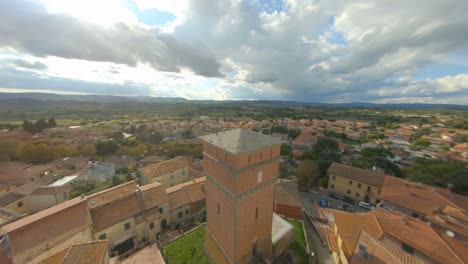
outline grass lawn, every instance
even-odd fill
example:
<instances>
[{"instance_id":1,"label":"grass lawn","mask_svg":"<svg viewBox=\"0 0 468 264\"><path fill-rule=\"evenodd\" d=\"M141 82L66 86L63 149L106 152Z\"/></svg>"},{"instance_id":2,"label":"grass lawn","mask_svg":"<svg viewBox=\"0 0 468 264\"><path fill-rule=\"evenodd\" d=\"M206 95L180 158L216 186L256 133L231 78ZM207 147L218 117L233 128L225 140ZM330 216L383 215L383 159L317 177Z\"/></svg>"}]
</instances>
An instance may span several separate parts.
<instances>
[{"instance_id":1,"label":"grass lawn","mask_svg":"<svg viewBox=\"0 0 468 264\"><path fill-rule=\"evenodd\" d=\"M294 263L303 263L305 264L309 262L309 257L306 248L307 248L306 243L306 242L303 230L303 226L301 222L294 220L288 220L290 219L286 220L294 227L294 231L295 241L290 245L289 250L293 252L294 256Z\"/></svg>"},{"instance_id":2,"label":"grass lawn","mask_svg":"<svg viewBox=\"0 0 468 264\"><path fill-rule=\"evenodd\" d=\"M196 264L209 264L209 261L204 252L203 248L203 244L206 230L204 225L194 231L168 244L164 249L169 261L169 264L187 264L191 263Z\"/></svg>"}]
</instances>

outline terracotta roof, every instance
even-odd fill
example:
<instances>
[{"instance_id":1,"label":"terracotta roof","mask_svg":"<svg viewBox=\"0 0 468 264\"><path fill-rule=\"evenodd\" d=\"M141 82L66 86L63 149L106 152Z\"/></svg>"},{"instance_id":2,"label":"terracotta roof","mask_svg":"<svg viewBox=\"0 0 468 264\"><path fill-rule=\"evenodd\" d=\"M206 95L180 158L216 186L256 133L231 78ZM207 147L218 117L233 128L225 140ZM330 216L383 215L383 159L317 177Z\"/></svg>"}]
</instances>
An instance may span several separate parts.
<instances>
[{"instance_id":1,"label":"terracotta roof","mask_svg":"<svg viewBox=\"0 0 468 264\"><path fill-rule=\"evenodd\" d=\"M386 177L385 182L380 195L380 199L397 205L426 215L429 214L437 207L441 209L450 206L456 208L461 208L453 202L457 199L464 199L461 197L453 195L451 200L448 195L444 195L445 190L439 190L440 188L417 183L410 182L396 177Z\"/></svg>"},{"instance_id":2,"label":"terracotta roof","mask_svg":"<svg viewBox=\"0 0 468 264\"><path fill-rule=\"evenodd\" d=\"M455 235L455 239L447 235L447 233L445 229L434 228L434 229L438 234L451 249L462 259L463 263L468 263L468 247L466 243L461 240L464 239L456 236L458 235Z\"/></svg>"},{"instance_id":3,"label":"terracotta roof","mask_svg":"<svg viewBox=\"0 0 468 264\"><path fill-rule=\"evenodd\" d=\"M379 225L375 216L366 213L362 214L352 214L345 212L337 210L330 209L327 211L332 213L336 224L338 229L338 233L344 243L342 247L345 254L348 259L350 258L356 245L360 235L361 231L365 231L375 238L380 238L382 234L382 230Z\"/></svg>"},{"instance_id":4,"label":"terracotta roof","mask_svg":"<svg viewBox=\"0 0 468 264\"><path fill-rule=\"evenodd\" d=\"M146 209L168 202L168 198L165 190L161 183L156 182L140 187L141 192L142 190L144 204Z\"/></svg>"},{"instance_id":5,"label":"terracotta roof","mask_svg":"<svg viewBox=\"0 0 468 264\"><path fill-rule=\"evenodd\" d=\"M86 163L89 161L89 157L67 157L63 158L53 161L52 164L58 167L63 166L70 166L75 165L79 163Z\"/></svg>"},{"instance_id":6,"label":"terracotta roof","mask_svg":"<svg viewBox=\"0 0 468 264\"><path fill-rule=\"evenodd\" d=\"M140 169L141 171L146 177L151 178L157 178L164 175L169 174L177 170L182 169L189 166L185 159L181 158L174 158L169 160L168 160L154 164L149 165L144 167Z\"/></svg>"},{"instance_id":7,"label":"terracotta roof","mask_svg":"<svg viewBox=\"0 0 468 264\"><path fill-rule=\"evenodd\" d=\"M165 263L163 257L162 257L160 252L155 243L151 244L151 245L140 250L126 258L120 261L121 264L142 264L140 263L149 264L163 264Z\"/></svg>"},{"instance_id":8,"label":"terracotta roof","mask_svg":"<svg viewBox=\"0 0 468 264\"><path fill-rule=\"evenodd\" d=\"M333 162L329 168L327 173L347 178L357 181L376 186L382 186L386 177L386 175L382 173L377 171L367 170L346 165L339 163Z\"/></svg>"},{"instance_id":9,"label":"terracotta roof","mask_svg":"<svg viewBox=\"0 0 468 264\"><path fill-rule=\"evenodd\" d=\"M368 213L377 217L378 222L384 233L389 235L406 244L430 258L440 263L464 263L435 231L427 224L415 219L399 213L394 213L382 210L373 210Z\"/></svg>"},{"instance_id":10,"label":"terracotta roof","mask_svg":"<svg viewBox=\"0 0 468 264\"><path fill-rule=\"evenodd\" d=\"M349 262L351 264L362 264L360 263L369 264L412 264L423 263L423 261L419 261L413 256L405 252L399 248L389 245L387 245L375 239L368 234L364 230L361 234L352 256ZM366 256L363 256L359 253L361 244L365 248Z\"/></svg>"},{"instance_id":11,"label":"terracotta roof","mask_svg":"<svg viewBox=\"0 0 468 264\"><path fill-rule=\"evenodd\" d=\"M298 207L302 208L302 205L300 201L299 193L297 189L297 183L293 181L288 182L276 183L275 194L275 203L278 204L290 206L294 207Z\"/></svg>"},{"instance_id":12,"label":"terracotta roof","mask_svg":"<svg viewBox=\"0 0 468 264\"><path fill-rule=\"evenodd\" d=\"M93 230L97 232L134 216L141 212L143 210L141 202L136 195L132 194L125 197L116 199L109 202L105 204L105 206L96 207L90 210L93 221Z\"/></svg>"},{"instance_id":13,"label":"terracotta roof","mask_svg":"<svg viewBox=\"0 0 468 264\"><path fill-rule=\"evenodd\" d=\"M458 208L456 208L451 206L447 206L442 209L442 211L443 213L451 216L466 222L468 222L468 218L467 213L465 210Z\"/></svg>"},{"instance_id":14,"label":"terracotta roof","mask_svg":"<svg viewBox=\"0 0 468 264\"><path fill-rule=\"evenodd\" d=\"M108 253L108 240L98 240L74 245L69 248L62 251L44 260L41 264L81 264L102 263Z\"/></svg>"},{"instance_id":15,"label":"terracotta roof","mask_svg":"<svg viewBox=\"0 0 468 264\"><path fill-rule=\"evenodd\" d=\"M191 203L196 202L202 200L204 200L206 195L205 194L203 185L206 180L206 177L203 177L184 183L185 184L183 187L189 198Z\"/></svg>"},{"instance_id":16,"label":"terracotta roof","mask_svg":"<svg viewBox=\"0 0 468 264\"><path fill-rule=\"evenodd\" d=\"M14 257L24 251L32 248L45 245L50 241L54 241L48 246L53 246L62 242L61 237L71 232L78 233L91 224L86 200L79 197L49 208L6 225L1 228L8 234L12 251Z\"/></svg>"},{"instance_id":17,"label":"terracotta roof","mask_svg":"<svg viewBox=\"0 0 468 264\"><path fill-rule=\"evenodd\" d=\"M233 154L238 154L252 151L258 149L274 146L283 143L280 139L259 133L246 129L233 129L226 131L212 134L200 137L203 140Z\"/></svg>"},{"instance_id":18,"label":"terracotta roof","mask_svg":"<svg viewBox=\"0 0 468 264\"><path fill-rule=\"evenodd\" d=\"M178 190L176 190L169 193L166 194L168 194L170 209L171 211L185 205L190 204L190 199L186 192L181 188Z\"/></svg>"},{"instance_id":19,"label":"terracotta roof","mask_svg":"<svg viewBox=\"0 0 468 264\"><path fill-rule=\"evenodd\" d=\"M98 207L110 202L129 195L134 193L138 189L136 181L131 181L126 183L113 187L91 195L87 196L90 209Z\"/></svg>"},{"instance_id":20,"label":"terracotta roof","mask_svg":"<svg viewBox=\"0 0 468 264\"><path fill-rule=\"evenodd\" d=\"M32 195L45 195L56 194L64 191L70 188L70 186L68 185L63 185L59 186L42 186L40 187L35 189L31 194Z\"/></svg>"},{"instance_id":21,"label":"terracotta roof","mask_svg":"<svg viewBox=\"0 0 468 264\"><path fill-rule=\"evenodd\" d=\"M187 204L199 201L205 199L205 193L203 187L204 182L206 181L206 177L202 177L187 182L176 185L166 189L167 194L169 199L170 209L171 210L175 209Z\"/></svg>"}]
</instances>

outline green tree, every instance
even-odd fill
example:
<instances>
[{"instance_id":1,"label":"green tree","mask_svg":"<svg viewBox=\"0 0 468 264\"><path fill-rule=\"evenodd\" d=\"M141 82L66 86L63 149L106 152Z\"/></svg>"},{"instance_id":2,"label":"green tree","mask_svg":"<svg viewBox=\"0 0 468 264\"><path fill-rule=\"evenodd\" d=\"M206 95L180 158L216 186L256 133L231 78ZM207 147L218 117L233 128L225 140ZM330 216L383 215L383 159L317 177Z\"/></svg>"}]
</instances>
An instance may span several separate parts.
<instances>
[{"instance_id":1,"label":"green tree","mask_svg":"<svg viewBox=\"0 0 468 264\"><path fill-rule=\"evenodd\" d=\"M280 150L280 154L284 156L288 156L291 152L291 148L290 145L285 143L286 144L282 144Z\"/></svg>"},{"instance_id":2,"label":"green tree","mask_svg":"<svg viewBox=\"0 0 468 264\"><path fill-rule=\"evenodd\" d=\"M301 130L295 129L290 129L288 132L288 136L293 139L294 139L300 135L301 134Z\"/></svg>"},{"instance_id":3,"label":"green tree","mask_svg":"<svg viewBox=\"0 0 468 264\"><path fill-rule=\"evenodd\" d=\"M153 131L148 137L148 142L155 145L160 144L164 138L162 134L158 131Z\"/></svg>"},{"instance_id":4,"label":"green tree","mask_svg":"<svg viewBox=\"0 0 468 264\"><path fill-rule=\"evenodd\" d=\"M99 141L101 142L97 142L95 146L96 150L96 154L99 156L104 156L108 155L115 154L118 148L118 144L113 141Z\"/></svg>"},{"instance_id":5,"label":"green tree","mask_svg":"<svg viewBox=\"0 0 468 264\"><path fill-rule=\"evenodd\" d=\"M393 158L394 156L394 154L389 150L385 148L365 148L361 150L360 153L362 156L371 157L389 157Z\"/></svg>"},{"instance_id":6,"label":"green tree","mask_svg":"<svg viewBox=\"0 0 468 264\"><path fill-rule=\"evenodd\" d=\"M428 140L424 139L417 139L412 142L411 143L409 147L412 150L420 150L424 148L429 147L431 143Z\"/></svg>"},{"instance_id":7,"label":"green tree","mask_svg":"<svg viewBox=\"0 0 468 264\"><path fill-rule=\"evenodd\" d=\"M466 177L468 174L468 163L460 161L440 161L432 159L417 158L413 164L403 170L404 177L413 181L441 187L447 188L448 184L452 184L455 192L465 195L468 195L468 178Z\"/></svg>"},{"instance_id":8,"label":"green tree","mask_svg":"<svg viewBox=\"0 0 468 264\"><path fill-rule=\"evenodd\" d=\"M40 144L33 144L32 143L24 145L20 151L20 159L26 162L37 163L45 163L51 160L53 156L53 154L51 150L47 145L42 143Z\"/></svg>"},{"instance_id":9,"label":"green tree","mask_svg":"<svg viewBox=\"0 0 468 264\"><path fill-rule=\"evenodd\" d=\"M12 160L16 158L17 151L18 145L19 145L17 141L10 139L5 139L0 141L0 156L5 156L10 160Z\"/></svg>"},{"instance_id":10,"label":"green tree","mask_svg":"<svg viewBox=\"0 0 468 264\"><path fill-rule=\"evenodd\" d=\"M57 125L54 117L50 117L52 118L49 118L48 123L48 127L51 128L56 127Z\"/></svg>"},{"instance_id":11,"label":"green tree","mask_svg":"<svg viewBox=\"0 0 468 264\"><path fill-rule=\"evenodd\" d=\"M303 189L308 189L316 183L316 182L319 178L321 174L321 171L319 167L317 162L312 160L305 160L297 167L296 172L296 173L298 180L298 185Z\"/></svg>"},{"instance_id":12,"label":"green tree","mask_svg":"<svg viewBox=\"0 0 468 264\"><path fill-rule=\"evenodd\" d=\"M181 133L181 136L184 138L192 138L193 136L192 130L189 128L184 129Z\"/></svg>"}]
</instances>

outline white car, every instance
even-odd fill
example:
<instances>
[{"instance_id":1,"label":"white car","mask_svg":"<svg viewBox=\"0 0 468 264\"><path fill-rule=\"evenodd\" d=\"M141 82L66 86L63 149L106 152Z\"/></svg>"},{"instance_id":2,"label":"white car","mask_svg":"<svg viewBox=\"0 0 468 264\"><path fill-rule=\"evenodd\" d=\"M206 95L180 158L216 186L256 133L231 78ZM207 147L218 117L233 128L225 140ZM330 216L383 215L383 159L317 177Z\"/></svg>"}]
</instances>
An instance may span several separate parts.
<instances>
[{"instance_id":1,"label":"white car","mask_svg":"<svg viewBox=\"0 0 468 264\"><path fill-rule=\"evenodd\" d=\"M366 209L370 210L373 209L373 206L372 206L368 203L362 201L358 203L359 206Z\"/></svg>"}]
</instances>

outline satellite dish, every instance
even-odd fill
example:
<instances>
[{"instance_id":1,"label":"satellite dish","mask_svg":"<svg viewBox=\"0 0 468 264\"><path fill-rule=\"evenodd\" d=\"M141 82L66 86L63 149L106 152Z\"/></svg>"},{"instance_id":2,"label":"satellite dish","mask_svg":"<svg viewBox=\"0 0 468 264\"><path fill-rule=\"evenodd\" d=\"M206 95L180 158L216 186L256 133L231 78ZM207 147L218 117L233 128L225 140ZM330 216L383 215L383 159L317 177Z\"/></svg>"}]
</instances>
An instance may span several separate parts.
<instances>
[{"instance_id":1,"label":"satellite dish","mask_svg":"<svg viewBox=\"0 0 468 264\"><path fill-rule=\"evenodd\" d=\"M446 230L446 234L450 237L453 238L455 236L454 232L450 230Z\"/></svg>"}]
</instances>

